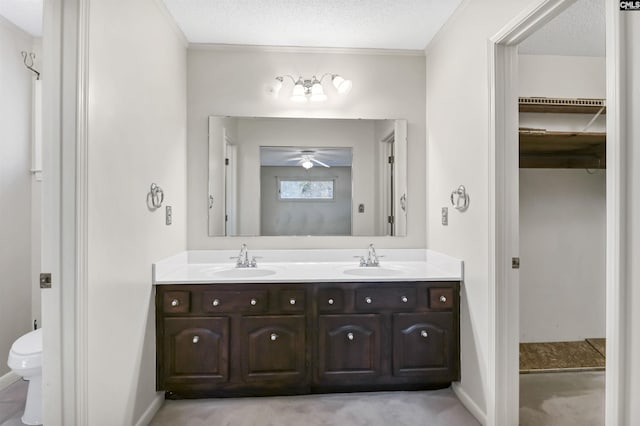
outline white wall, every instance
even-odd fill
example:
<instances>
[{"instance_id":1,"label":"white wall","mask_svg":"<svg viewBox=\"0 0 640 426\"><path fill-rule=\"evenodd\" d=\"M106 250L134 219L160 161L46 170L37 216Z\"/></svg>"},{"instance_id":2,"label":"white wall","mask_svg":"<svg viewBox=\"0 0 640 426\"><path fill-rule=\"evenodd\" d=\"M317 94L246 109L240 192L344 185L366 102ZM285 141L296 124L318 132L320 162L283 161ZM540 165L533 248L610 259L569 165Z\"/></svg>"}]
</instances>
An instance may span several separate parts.
<instances>
[{"instance_id":1,"label":"white wall","mask_svg":"<svg viewBox=\"0 0 640 426\"><path fill-rule=\"evenodd\" d=\"M580 340L589 337L605 337L605 228L606 210L605 171L600 170L590 174L583 170L567 170L521 169L520 174L520 340L526 342ZM606 98L605 58L534 55L519 55L519 96L565 97L570 98ZM560 130L582 130L594 115L586 114L540 114L522 113L520 117L520 126ZM605 118L602 114L589 130L605 131Z\"/></svg>"},{"instance_id":2,"label":"white wall","mask_svg":"<svg viewBox=\"0 0 640 426\"><path fill-rule=\"evenodd\" d=\"M427 49L426 71L427 115L427 195L427 247L463 259L465 267L461 303L461 359L462 379L457 391L471 401L480 417L487 411L487 403L492 403L488 379L489 337L489 246L488 226L489 222L489 117L490 93L488 85L489 55L488 40L530 4L530 0L497 0L473 1L463 3ZM470 206L466 212L461 213L451 208L449 200L450 193L461 184L465 185L470 195ZM449 207L449 226L441 226L441 209L444 205Z\"/></svg>"},{"instance_id":3,"label":"white wall","mask_svg":"<svg viewBox=\"0 0 640 426\"><path fill-rule=\"evenodd\" d=\"M299 248L366 247L370 241L382 247L425 247L425 166L425 94L424 89L425 73L423 56L353 52L343 53L277 51L257 48L196 47L189 49L188 58L188 216L188 249L210 249L237 248L241 242L246 242L250 248ZM369 237L246 237L226 238L207 237L207 119L210 115L285 117L359 118L378 119L403 118L408 120L409 204L407 238ZM287 81L280 94L280 99L273 99L265 90L276 75L290 74L307 76L325 72L335 72L353 80L353 89L347 96L339 98L327 87L330 100L319 105L308 104L300 105L286 100L292 85Z\"/></svg>"},{"instance_id":4,"label":"white wall","mask_svg":"<svg viewBox=\"0 0 640 426\"><path fill-rule=\"evenodd\" d=\"M88 425L133 425L155 399L155 345L154 290L151 284L151 262L186 249L186 46L162 8L162 2L151 0L134 1L111 0L92 2L90 10L89 100L88 217L88 363ZM153 181L164 189L165 205L173 205L173 225L165 226L164 208L152 212L147 206L147 194Z\"/></svg>"},{"instance_id":5,"label":"white wall","mask_svg":"<svg viewBox=\"0 0 640 426\"><path fill-rule=\"evenodd\" d=\"M4 19L0 17L0 123L0 199L4 207L0 227L0 269L1 273L0 288L0 358L0 377L9 372L6 360L12 344L18 337L31 329L31 179L29 170L31 166L31 147L32 73L24 67L20 51L33 51L33 41L31 37Z\"/></svg>"},{"instance_id":6,"label":"white wall","mask_svg":"<svg viewBox=\"0 0 640 426\"><path fill-rule=\"evenodd\" d=\"M605 170L597 170L590 174L582 169L520 169L520 180L520 338L522 342L566 341L605 336L605 232L606 209Z\"/></svg>"}]
</instances>

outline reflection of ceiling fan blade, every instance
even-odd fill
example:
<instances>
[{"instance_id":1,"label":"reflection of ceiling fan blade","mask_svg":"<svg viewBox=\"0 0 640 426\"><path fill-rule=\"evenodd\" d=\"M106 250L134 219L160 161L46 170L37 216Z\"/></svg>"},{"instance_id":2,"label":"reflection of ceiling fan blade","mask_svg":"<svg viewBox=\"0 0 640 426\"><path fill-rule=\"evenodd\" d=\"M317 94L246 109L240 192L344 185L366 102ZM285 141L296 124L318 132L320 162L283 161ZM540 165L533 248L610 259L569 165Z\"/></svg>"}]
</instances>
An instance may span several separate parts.
<instances>
[{"instance_id":1,"label":"reflection of ceiling fan blade","mask_svg":"<svg viewBox=\"0 0 640 426\"><path fill-rule=\"evenodd\" d=\"M324 167L329 168L331 167L325 163L320 161L313 158L310 158L311 161L316 163Z\"/></svg>"},{"instance_id":2,"label":"reflection of ceiling fan blade","mask_svg":"<svg viewBox=\"0 0 640 426\"><path fill-rule=\"evenodd\" d=\"M291 158L285 160L287 161L297 161L304 160L304 158L302 157L294 157L296 158Z\"/></svg>"}]
</instances>

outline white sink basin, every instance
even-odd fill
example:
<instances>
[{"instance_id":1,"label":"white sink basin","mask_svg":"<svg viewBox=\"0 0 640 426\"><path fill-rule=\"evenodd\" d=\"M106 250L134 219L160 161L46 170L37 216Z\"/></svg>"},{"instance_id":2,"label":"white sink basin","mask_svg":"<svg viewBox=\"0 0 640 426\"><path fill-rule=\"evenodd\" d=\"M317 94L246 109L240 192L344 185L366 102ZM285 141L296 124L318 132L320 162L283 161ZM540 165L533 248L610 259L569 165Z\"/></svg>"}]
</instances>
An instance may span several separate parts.
<instances>
[{"instance_id":1,"label":"white sink basin","mask_svg":"<svg viewBox=\"0 0 640 426\"><path fill-rule=\"evenodd\" d=\"M254 278L268 276L276 274L276 271L270 269L254 268L233 268L229 269L225 269L212 272L211 275L216 277L225 278Z\"/></svg>"},{"instance_id":2,"label":"white sink basin","mask_svg":"<svg viewBox=\"0 0 640 426\"><path fill-rule=\"evenodd\" d=\"M360 267L358 268L348 269L342 272L345 274L359 276L378 277L382 277L403 275L404 274L403 270L381 267Z\"/></svg>"}]
</instances>

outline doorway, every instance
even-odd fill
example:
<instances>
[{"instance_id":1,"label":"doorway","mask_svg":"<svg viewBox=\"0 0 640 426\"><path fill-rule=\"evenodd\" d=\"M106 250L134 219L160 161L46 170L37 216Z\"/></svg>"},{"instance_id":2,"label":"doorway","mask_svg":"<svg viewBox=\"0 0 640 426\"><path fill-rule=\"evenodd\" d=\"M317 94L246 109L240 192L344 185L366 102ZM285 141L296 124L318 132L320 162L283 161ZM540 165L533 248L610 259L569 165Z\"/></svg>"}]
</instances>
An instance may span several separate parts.
<instances>
[{"instance_id":1,"label":"doorway","mask_svg":"<svg viewBox=\"0 0 640 426\"><path fill-rule=\"evenodd\" d=\"M492 247L492 273L495 293L492 298L494 316L492 320L494 326L492 363L495 391L495 406L490 408L490 420L496 424L518 424L519 412L519 369L520 312L519 305L520 295L518 262L520 257L519 232L519 172L518 121L518 45L528 37L575 2L568 1L541 1L519 16L491 39L490 75L492 99L492 133L491 157L494 162L492 166L490 201L492 207L489 234L493 236ZM621 165L618 125L612 117L615 113L618 100L612 82L618 70L607 57L607 104L615 107L607 115L607 132L611 135L607 140L606 194L607 198L606 253L606 286L607 358L616 359L620 350L620 323L615 320L623 306L619 295L621 284L619 278L614 272L619 269L620 260L614 257L620 239L618 207L620 200L620 180L609 179L618 175ZM616 394L623 380L621 372L622 367L614 364L606 373L606 394ZM612 24L616 12L613 3L607 5L607 51L617 43L616 30ZM619 424L620 407L616 399L606 396L606 424Z\"/></svg>"}]
</instances>

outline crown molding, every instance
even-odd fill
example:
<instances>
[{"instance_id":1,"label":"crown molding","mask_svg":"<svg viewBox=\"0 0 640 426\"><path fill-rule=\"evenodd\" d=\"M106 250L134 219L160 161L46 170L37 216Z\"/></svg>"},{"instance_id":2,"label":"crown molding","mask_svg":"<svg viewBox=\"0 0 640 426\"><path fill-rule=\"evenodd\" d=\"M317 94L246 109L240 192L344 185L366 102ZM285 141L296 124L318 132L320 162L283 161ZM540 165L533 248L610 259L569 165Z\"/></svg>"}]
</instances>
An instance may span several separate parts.
<instances>
[{"instance_id":1,"label":"crown molding","mask_svg":"<svg viewBox=\"0 0 640 426\"><path fill-rule=\"evenodd\" d=\"M228 44L202 43L189 43L188 50L223 51L229 52L280 53L307 54L333 54L356 55L374 55L397 56L404 56L425 57L425 50L403 49L388 49L366 48L347 48L323 47L276 46L254 45Z\"/></svg>"}]
</instances>

